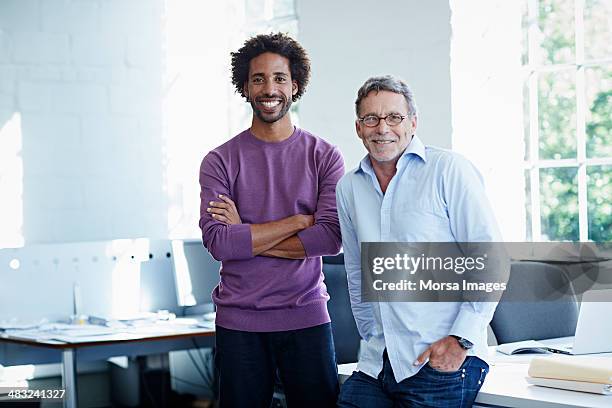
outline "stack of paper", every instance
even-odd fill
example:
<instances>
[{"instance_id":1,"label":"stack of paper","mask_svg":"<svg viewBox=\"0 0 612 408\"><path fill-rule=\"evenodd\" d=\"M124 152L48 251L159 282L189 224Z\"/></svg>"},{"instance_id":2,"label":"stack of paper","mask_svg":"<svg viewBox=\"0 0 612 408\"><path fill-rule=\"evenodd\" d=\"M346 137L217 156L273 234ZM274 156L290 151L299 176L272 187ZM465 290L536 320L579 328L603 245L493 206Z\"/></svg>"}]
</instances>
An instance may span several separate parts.
<instances>
[{"instance_id":1,"label":"stack of paper","mask_svg":"<svg viewBox=\"0 0 612 408\"><path fill-rule=\"evenodd\" d=\"M528 373L527 381L532 384L547 387L608 395L612 395L612 357L588 357L566 356L555 356L547 358L535 358L531 361Z\"/></svg>"}]
</instances>

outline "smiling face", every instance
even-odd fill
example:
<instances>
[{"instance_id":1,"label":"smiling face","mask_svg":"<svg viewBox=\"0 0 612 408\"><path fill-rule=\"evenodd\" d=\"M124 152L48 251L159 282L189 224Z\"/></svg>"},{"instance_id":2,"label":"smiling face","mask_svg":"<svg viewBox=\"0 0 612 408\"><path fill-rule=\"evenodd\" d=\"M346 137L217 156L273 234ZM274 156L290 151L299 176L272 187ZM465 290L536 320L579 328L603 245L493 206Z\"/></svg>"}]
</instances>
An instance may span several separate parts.
<instances>
[{"instance_id":1,"label":"smiling face","mask_svg":"<svg viewBox=\"0 0 612 408\"><path fill-rule=\"evenodd\" d=\"M297 82L291 79L289 60L281 55L269 52L266 52L254 58L250 61L249 77L243 88L245 95L249 100L256 118L265 123L274 123L285 117L292 103L292 97L298 92Z\"/></svg>"},{"instance_id":2,"label":"smiling face","mask_svg":"<svg viewBox=\"0 0 612 408\"><path fill-rule=\"evenodd\" d=\"M359 137L368 151L372 160L381 163L396 162L409 144L416 129L417 119L415 115L411 117L408 113L408 105L403 95L385 90L381 91L371 91L366 97L361 100L359 107L359 117L362 118L369 115L384 117L391 114L396 114L407 117L402 122L394 126L389 126L382 118L376 127L367 127L361 120L356 120L356 130Z\"/></svg>"}]
</instances>

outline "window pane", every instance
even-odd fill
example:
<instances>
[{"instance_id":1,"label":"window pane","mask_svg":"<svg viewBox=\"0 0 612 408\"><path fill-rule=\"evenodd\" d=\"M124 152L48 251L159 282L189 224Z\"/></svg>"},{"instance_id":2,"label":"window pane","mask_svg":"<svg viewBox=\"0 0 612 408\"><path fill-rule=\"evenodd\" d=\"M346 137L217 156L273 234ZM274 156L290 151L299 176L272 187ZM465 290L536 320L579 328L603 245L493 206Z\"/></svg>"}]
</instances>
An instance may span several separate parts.
<instances>
[{"instance_id":1,"label":"window pane","mask_svg":"<svg viewBox=\"0 0 612 408\"><path fill-rule=\"evenodd\" d=\"M522 46L522 56L521 61L523 66L530 62L528 57L529 53L529 35L528 37L530 23L529 18L528 11L528 7L527 0L523 0L522 3L521 8Z\"/></svg>"},{"instance_id":2,"label":"window pane","mask_svg":"<svg viewBox=\"0 0 612 408\"><path fill-rule=\"evenodd\" d=\"M524 82L523 89L523 120L524 142L524 157L525 161L531 160L530 149L531 144L530 141L531 134L530 133L530 123L531 119L530 115L529 88L528 79Z\"/></svg>"},{"instance_id":3,"label":"window pane","mask_svg":"<svg viewBox=\"0 0 612 408\"><path fill-rule=\"evenodd\" d=\"M542 239L550 241L579 241L578 201L577 172L577 167L569 167L567 168L548 168L540 170L540 188L541 194L540 198Z\"/></svg>"},{"instance_id":4,"label":"window pane","mask_svg":"<svg viewBox=\"0 0 612 408\"><path fill-rule=\"evenodd\" d=\"M542 34L541 41L541 50L543 63L569 63L575 60L574 0L541 0L539 4L539 27Z\"/></svg>"},{"instance_id":5,"label":"window pane","mask_svg":"<svg viewBox=\"0 0 612 408\"><path fill-rule=\"evenodd\" d=\"M585 57L588 59L595 59L608 58L612 56L612 0L585 0L584 20L585 42Z\"/></svg>"},{"instance_id":6,"label":"window pane","mask_svg":"<svg viewBox=\"0 0 612 408\"><path fill-rule=\"evenodd\" d=\"M542 73L538 79L539 140L539 154L541 159L576 158L576 109L575 86L575 73L572 69L563 71Z\"/></svg>"},{"instance_id":7,"label":"window pane","mask_svg":"<svg viewBox=\"0 0 612 408\"><path fill-rule=\"evenodd\" d=\"M273 11L274 17L283 17L293 15L295 14L294 0L274 0L274 4Z\"/></svg>"},{"instance_id":8,"label":"window pane","mask_svg":"<svg viewBox=\"0 0 612 408\"><path fill-rule=\"evenodd\" d=\"M525 198L526 220L526 229L525 233L526 241L532 241L532 216L533 218L531 201L532 197L531 192L531 186L530 182L531 178L529 169L524 171L525 179Z\"/></svg>"},{"instance_id":9,"label":"window pane","mask_svg":"<svg viewBox=\"0 0 612 408\"><path fill-rule=\"evenodd\" d=\"M276 25L275 29L277 31L285 33L292 37L292 38L297 39L298 29L298 21L294 19L286 21Z\"/></svg>"},{"instance_id":10,"label":"window pane","mask_svg":"<svg viewBox=\"0 0 612 408\"><path fill-rule=\"evenodd\" d=\"M245 15L248 21L260 21L266 19L266 0L245 0Z\"/></svg>"},{"instance_id":11,"label":"window pane","mask_svg":"<svg viewBox=\"0 0 612 408\"><path fill-rule=\"evenodd\" d=\"M587 157L612 157L612 66L585 69L586 83L587 114L586 121L586 147Z\"/></svg>"},{"instance_id":12,"label":"window pane","mask_svg":"<svg viewBox=\"0 0 612 408\"><path fill-rule=\"evenodd\" d=\"M612 241L612 166L608 165L606 166L593 166L587 168L587 184L589 239L598 242L603 242Z\"/></svg>"}]
</instances>

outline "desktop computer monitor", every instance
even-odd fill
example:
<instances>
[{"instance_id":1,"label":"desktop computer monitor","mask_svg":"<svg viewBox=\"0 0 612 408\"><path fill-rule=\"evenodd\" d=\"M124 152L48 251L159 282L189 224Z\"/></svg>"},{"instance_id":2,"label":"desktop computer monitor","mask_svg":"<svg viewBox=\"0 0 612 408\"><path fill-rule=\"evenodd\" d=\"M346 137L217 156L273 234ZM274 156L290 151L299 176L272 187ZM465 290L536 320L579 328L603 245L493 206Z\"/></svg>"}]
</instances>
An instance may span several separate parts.
<instances>
[{"instance_id":1,"label":"desktop computer monitor","mask_svg":"<svg viewBox=\"0 0 612 408\"><path fill-rule=\"evenodd\" d=\"M214 307L212 303L211 294L219 282L219 272L221 263L215 260L204 247L201 240L173 240L171 244L172 248L172 256L178 303L181 306L194 308L194 313L205 312L210 312L214 311Z\"/></svg>"}]
</instances>

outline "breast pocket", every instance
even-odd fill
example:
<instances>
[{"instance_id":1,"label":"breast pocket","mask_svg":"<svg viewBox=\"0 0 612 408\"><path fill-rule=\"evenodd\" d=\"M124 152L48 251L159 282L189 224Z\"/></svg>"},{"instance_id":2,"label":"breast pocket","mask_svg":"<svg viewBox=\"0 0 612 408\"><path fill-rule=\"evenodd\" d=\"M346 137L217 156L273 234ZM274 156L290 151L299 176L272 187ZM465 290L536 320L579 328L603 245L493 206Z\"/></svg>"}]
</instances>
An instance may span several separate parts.
<instances>
[{"instance_id":1,"label":"breast pocket","mask_svg":"<svg viewBox=\"0 0 612 408\"><path fill-rule=\"evenodd\" d=\"M399 230L396 232L407 242L431 242L448 241L452 234L450 228L450 224L446 209L438 203L421 199L421 200L408 201L398 206L394 211L395 219L400 220L397 224Z\"/></svg>"}]
</instances>

